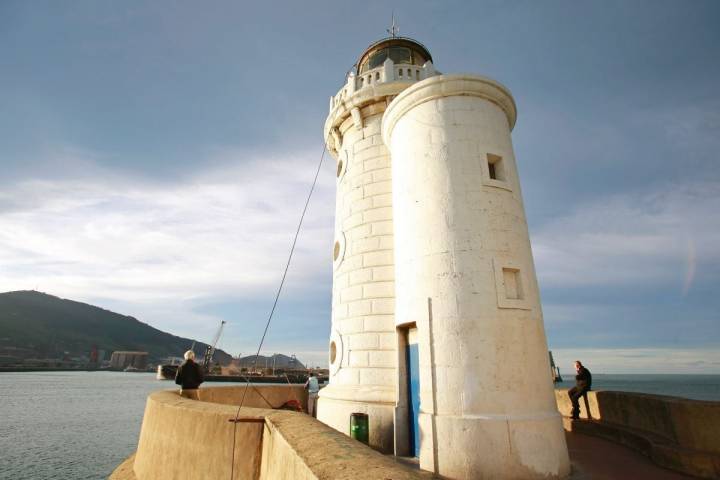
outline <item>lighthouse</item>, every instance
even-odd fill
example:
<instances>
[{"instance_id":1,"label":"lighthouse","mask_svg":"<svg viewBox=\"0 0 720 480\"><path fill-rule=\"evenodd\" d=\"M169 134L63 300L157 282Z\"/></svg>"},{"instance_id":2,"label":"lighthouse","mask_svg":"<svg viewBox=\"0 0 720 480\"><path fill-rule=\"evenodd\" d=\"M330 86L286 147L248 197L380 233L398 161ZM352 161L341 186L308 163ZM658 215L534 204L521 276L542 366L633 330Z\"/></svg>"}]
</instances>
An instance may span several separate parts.
<instances>
[{"instance_id":1,"label":"lighthouse","mask_svg":"<svg viewBox=\"0 0 720 480\"><path fill-rule=\"evenodd\" d=\"M330 99L330 110L324 129L328 149L336 160L337 189L333 259L332 317L329 348L330 380L318 399L318 419L341 432L349 433L351 413L368 414L370 446L384 452L419 457L420 468L451 478L563 478L571 471L563 430L553 391L539 294L511 135L518 111L509 89L483 76L442 74L436 70L429 49L412 39L393 36L374 43L363 52L339 92Z\"/></svg>"}]
</instances>

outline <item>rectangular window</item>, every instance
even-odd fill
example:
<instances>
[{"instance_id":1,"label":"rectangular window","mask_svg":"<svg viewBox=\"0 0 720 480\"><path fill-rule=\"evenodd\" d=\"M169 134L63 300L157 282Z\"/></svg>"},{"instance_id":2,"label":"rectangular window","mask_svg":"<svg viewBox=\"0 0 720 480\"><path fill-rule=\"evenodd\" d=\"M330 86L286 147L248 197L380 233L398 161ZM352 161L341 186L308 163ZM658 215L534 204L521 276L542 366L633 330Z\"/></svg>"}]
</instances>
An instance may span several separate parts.
<instances>
[{"instance_id":1,"label":"rectangular window","mask_svg":"<svg viewBox=\"0 0 720 480\"><path fill-rule=\"evenodd\" d=\"M532 309L529 301L532 296L532 292L527 289L531 286L527 282L524 267L518 262L508 258L493 258L493 266L495 281L498 308L503 309L511 309L530 310Z\"/></svg>"},{"instance_id":2,"label":"rectangular window","mask_svg":"<svg viewBox=\"0 0 720 480\"><path fill-rule=\"evenodd\" d=\"M523 293L519 269L509 268L502 268L503 280L506 298L512 300L523 300Z\"/></svg>"},{"instance_id":3,"label":"rectangular window","mask_svg":"<svg viewBox=\"0 0 720 480\"><path fill-rule=\"evenodd\" d=\"M506 181L505 170L503 160L500 156L491 154L487 154L488 170L490 179L500 181Z\"/></svg>"}]
</instances>

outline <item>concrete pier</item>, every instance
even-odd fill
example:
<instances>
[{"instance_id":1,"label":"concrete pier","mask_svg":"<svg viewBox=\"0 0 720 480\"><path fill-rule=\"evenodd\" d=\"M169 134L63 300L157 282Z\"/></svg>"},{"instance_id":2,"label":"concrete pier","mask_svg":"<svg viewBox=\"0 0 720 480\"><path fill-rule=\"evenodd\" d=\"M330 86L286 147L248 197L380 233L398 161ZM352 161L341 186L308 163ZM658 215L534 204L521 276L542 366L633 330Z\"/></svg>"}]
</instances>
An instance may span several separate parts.
<instances>
[{"instance_id":1,"label":"concrete pier","mask_svg":"<svg viewBox=\"0 0 720 480\"><path fill-rule=\"evenodd\" d=\"M196 478L230 478L231 459L235 448L234 479L376 480L381 479L405 480L438 478L409 461L398 461L391 455L384 455L304 414L272 409L292 398L307 404L303 387L259 385L249 390L235 434L236 444L232 443L235 414L243 387L213 387L200 389L201 402L180 397L177 391L161 391L152 394L148 399L137 452L116 468L110 478L114 480L154 480ZM566 437L572 468L572 479L620 480L628 479L679 480L689 474L706 478L720 478L720 402L703 402L669 397L618 392L591 392L590 402L593 419L572 422L565 417ZM653 439L664 438L663 447L673 446L686 460L662 468L656 464L660 457L623 445L623 431ZM566 415L570 407L565 390L556 390L557 406ZM607 429L615 429L617 437L607 437ZM527 478L499 476L497 478Z\"/></svg>"}]
</instances>

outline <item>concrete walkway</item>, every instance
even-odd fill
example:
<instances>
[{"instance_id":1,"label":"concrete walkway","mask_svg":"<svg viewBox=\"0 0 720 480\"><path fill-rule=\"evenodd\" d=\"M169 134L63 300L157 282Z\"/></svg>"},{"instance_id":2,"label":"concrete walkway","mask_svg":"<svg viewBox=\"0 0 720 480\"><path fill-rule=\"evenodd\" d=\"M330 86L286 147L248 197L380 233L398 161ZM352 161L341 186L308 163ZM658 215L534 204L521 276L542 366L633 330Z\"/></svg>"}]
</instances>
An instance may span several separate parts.
<instances>
[{"instance_id":1,"label":"concrete walkway","mask_svg":"<svg viewBox=\"0 0 720 480\"><path fill-rule=\"evenodd\" d=\"M640 480L685 480L694 478L662 468L656 465L648 458L626 447L598 438L576 433L566 432L567 443L573 469L572 480L623 480L627 479Z\"/></svg>"},{"instance_id":2,"label":"concrete walkway","mask_svg":"<svg viewBox=\"0 0 720 480\"><path fill-rule=\"evenodd\" d=\"M566 438L573 471L569 480L686 480L695 478L671 471L655 465L650 459L635 451L624 446L595 437L566 431ZM413 457L396 457L388 455L397 462L416 469L420 472L418 459Z\"/></svg>"}]
</instances>

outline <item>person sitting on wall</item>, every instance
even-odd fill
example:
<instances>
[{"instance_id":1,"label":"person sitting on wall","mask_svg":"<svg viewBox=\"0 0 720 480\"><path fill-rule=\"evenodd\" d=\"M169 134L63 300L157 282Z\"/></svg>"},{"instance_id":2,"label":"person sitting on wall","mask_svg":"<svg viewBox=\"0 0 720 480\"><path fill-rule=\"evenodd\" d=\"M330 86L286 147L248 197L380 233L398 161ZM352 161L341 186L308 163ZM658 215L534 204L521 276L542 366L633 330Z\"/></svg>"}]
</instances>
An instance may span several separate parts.
<instances>
[{"instance_id":1,"label":"person sitting on wall","mask_svg":"<svg viewBox=\"0 0 720 480\"><path fill-rule=\"evenodd\" d=\"M576 386L572 388L568 391L568 394L572 403L572 419L579 420L580 410L579 399L589 391L591 390L592 382L592 376L589 370L583 366L579 360L575 362L575 368L577 373L576 377ZM589 417L589 412L587 412Z\"/></svg>"},{"instance_id":2,"label":"person sitting on wall","mask_svg":"<svg viewBox=\"0 0 720 480\"><path fill-rule=\"evenodd\" d=\"M195 358L195 354L191 349L184 353L185 362L178 367L175 380L175 383L181 386L181 396L190 399L199 400L199 394L198 390L200 385L204 380L202 369L194 360Z\"/></svg>"},{"instance_id":3,"label":"person sitting on wall","mask_svg":"<svg viewBox=\"0 0 720 480\"><path fill-rule=\"evenodd\" d=\"M308 392L308 397L307 406L308 414L314 417L316 416L316 410L315 408L319 390L319 383L317 378L314 372L311 372L305 384L305 388Z\"/></svg>"}]
</instances>

